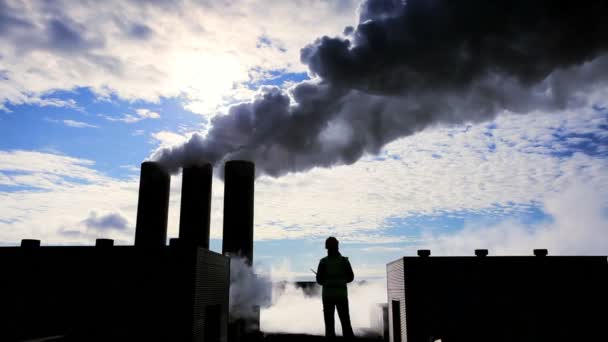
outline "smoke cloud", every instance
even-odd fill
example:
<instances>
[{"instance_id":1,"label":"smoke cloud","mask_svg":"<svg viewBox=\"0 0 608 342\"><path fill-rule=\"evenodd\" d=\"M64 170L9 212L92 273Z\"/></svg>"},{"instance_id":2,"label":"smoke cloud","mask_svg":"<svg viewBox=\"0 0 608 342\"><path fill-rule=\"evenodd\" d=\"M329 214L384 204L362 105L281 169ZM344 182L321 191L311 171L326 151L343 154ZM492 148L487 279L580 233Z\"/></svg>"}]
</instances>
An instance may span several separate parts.
<instances>
[{"instance_id":1,"label":"smoke cloud","mask_svg":"<svg viewBox=\"0 0 608 342\"><path fill-rule=\"evenodd\" d=\"M204 162L216 163L232 159L254 160L258 173L277 177L289 172L301 172L312 168L354 163L366 153L376 154L387 143L437 124L455 124L488 120L503 112L525 113L577 108L588 104L588 94L606 83L608 76L608 21L608 1L523 0L469 1L429 0L368 0L361 3L357 27L347 27L341 36L321 38L301 49L301 61L308 66L312 80L302 82L286 90L275 87L262 87L252 101L231 106L227 114L214 117L206 135L195 134L182 145L157 149L151 157L175 172L182 166Z\"/></svg>"}]
</instances>

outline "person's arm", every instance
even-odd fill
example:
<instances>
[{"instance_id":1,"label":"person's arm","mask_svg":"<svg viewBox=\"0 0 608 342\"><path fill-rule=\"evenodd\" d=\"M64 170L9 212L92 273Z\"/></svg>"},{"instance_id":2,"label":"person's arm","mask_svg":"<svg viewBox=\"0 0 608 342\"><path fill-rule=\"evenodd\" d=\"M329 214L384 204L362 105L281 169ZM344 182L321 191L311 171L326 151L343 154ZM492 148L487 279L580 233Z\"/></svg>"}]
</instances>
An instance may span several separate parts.
<instances>
[{"instance_id":1,"label":"person's arm","mask_svg":"<svg viewBox=\"0 0 608 342\"><path fill-rule=\"evenodd\" d=\"M353 281L354 279L354 273L352 269L351 265L348 259L349 258L345 258L346 264L346 282L349 283Z\"/></svg>"},{"instance_id":2,"label":"person's arm","mask_svg":"<svg viewBox=\"0 0 608 342\"><path fill-rule=\"evenodd\" d=\"M317 270L316 277L316 282L322 286L323 286L325 282L325 265L322 260L319 263Z\"/></svg>"}]
</instances>

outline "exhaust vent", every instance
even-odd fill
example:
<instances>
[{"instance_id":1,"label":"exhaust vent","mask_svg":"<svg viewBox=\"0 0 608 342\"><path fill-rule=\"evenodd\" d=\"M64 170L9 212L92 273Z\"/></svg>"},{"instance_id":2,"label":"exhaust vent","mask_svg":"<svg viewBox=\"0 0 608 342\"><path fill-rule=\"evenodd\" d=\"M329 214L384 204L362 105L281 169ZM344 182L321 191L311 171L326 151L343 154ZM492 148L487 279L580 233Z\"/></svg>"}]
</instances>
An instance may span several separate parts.
<instances>
[{"instance_id":1,"label":"exhaust vent","mask_svg":"<svg viewBox=\"0 0 608 342\"><path fill-rule=\"evenodd\" d=\"M431 251L427 249L421 249L417 251L418 256L421 257L425 258L430 256L431 255Z\"/></svg>"},{"instance_id":2,"label":"exhaust vent","mask_svg":"<svg viewBox=\"0 0 608 342\"><path fill-rule=\"evenodd\" d=\"M486 249L476 249L475 251L475 255L478 257L486 257L488 254L488 250Z\"/></svg>"},{"instance_id":3,"label":"exhaust vent","mask_svg":"<svg viewBox=\"0 0 608 342\"><path fill-rule=\"evenodd\" d=\"M95 246L98 247L105 248L114 246L114 241L113 239L99 238L97 240L96 238L96 242Z\"/></svg>"},{"instance_id":4,"label":"exhaust vent","mask_svg":"<svg viewBox=\"0 0 608 342\"><path fill-rule=\"evenodd\" d=\"M22 239L21 242L21 247L27 248L31 248L40 247L40 240L34 239Z\"/></svg>"}]
</instances>

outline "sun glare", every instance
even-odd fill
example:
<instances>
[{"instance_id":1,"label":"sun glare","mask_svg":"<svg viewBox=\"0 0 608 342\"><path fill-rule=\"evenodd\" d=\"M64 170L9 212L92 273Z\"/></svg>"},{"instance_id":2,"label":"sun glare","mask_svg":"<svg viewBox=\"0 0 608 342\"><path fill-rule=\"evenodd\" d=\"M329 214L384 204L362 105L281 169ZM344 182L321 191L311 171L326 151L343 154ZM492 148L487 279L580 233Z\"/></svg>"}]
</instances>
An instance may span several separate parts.
<instances>
[{"instance_id":1,"label":"sun glare","mask_svg":"<svg viewBox=\"0 0 608 342\"><path fill-rule=\"evenodd\" d=\"M231 93L243 83L249 80L247 69L235 56L228 54L187 53L174 56L171 61L173 71L170 76L171 86L182 90L182 94L187 94L185 100L185 109L207 116L214 116L220 107L227 104L232 98Z\"/></svg>"}]
</instances>

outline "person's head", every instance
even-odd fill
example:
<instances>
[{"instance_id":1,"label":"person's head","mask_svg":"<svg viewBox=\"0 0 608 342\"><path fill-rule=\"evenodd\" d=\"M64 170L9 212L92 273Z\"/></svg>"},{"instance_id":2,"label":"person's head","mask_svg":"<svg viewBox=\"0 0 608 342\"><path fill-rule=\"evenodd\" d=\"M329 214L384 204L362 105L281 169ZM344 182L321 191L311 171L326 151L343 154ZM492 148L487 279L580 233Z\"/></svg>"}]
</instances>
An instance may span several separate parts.
<instances>
[{"instance_id":1,"label":"person's head","mask_svg":"<svg viewBox=\"0 0 608 342\"><path fill-rule=\"evenodd\" d=\"M333 237L328 237L325 242L325 247L328 251L329 252L337 252L339 248L339 244L338 240L335 237L331 236Z\"/></svg>"}]
</instances>

